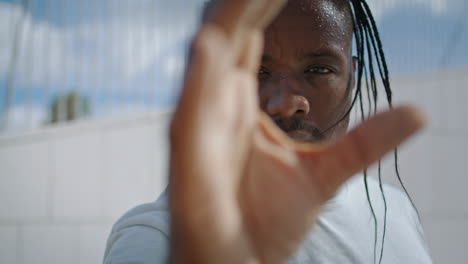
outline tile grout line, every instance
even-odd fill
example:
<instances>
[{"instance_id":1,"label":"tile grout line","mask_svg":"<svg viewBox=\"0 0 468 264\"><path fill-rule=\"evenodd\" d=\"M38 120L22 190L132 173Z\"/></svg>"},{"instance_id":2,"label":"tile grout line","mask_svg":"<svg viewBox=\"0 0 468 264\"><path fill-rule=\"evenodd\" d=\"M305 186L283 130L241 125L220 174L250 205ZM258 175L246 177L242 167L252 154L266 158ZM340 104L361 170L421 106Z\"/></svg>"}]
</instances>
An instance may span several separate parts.
<instances>
[{"instance_id":1,"label":"tile grout line","mask_svg":"<svg viewBox=\"0 0 468 264\"><path fill-rule=\"evenodd\" d=\"M24 262L24 228L23 224L16 223L16 238L17 236L16 245L16 263L19 264L23 264Z\"/></svg>"},{"instance_id":2,"label":"tile grout line","mask_svg":"<svg viewBox=\"0 0 468 264\"><path fill-rule=\"evenodd\" d=\"M99 164L99 173L100 195L100 218L106 218L106 205L108 194L108 186L105 185L108 179L108 174L109 170L107 169L108 165L108 161L106 145L105 136L105 130L102 125L98 131L99 135L99 154L101 161Z\"/></svg>"},{"instance_id":3,"label":"tile grout line","mask_svg":"<svg viewBox=\"0 0 468 264\"><path fill-rule=\"evenodd\" d=\"M56 160L55 141L50 138L48 143L48 147L49 163L49 171L46 182L47 186L46 199L46 218L52 222L53 222L54 218L54 210L53 208L55 203L54 202L54 193L56 185L55 183L56 177Z\"/></svg>"}]
</instances>

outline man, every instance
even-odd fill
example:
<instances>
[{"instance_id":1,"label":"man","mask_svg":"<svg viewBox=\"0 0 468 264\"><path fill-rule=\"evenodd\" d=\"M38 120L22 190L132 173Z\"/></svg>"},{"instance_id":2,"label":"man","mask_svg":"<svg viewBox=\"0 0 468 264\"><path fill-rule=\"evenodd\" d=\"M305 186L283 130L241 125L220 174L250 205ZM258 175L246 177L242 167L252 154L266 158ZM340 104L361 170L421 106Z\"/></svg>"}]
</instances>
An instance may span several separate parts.
<instances>
[{"instance_id":1,"label":"man","mask_svg":"<svg viewBox=\"0 0 468 264\"><path fill-rule=\"evenodd\" d=\"M385 187L387 205L381 202L377 184L371 180L365 186L359 178L350 179L422 127L424 122L419 112L410 106L400 107L375 116L347 134L349 110L354 102L355 72L362 77L363 53L359 51L357 60L352 57L353 26L372 29L372 25L352 17L350 4L361 19L366 9L355 9L364 1L324 0L226 0L217 2L208 14L193 43L190 61L185 78L184 89L171 126L171 142L169 200L166 193L156 202L140 206L132 210L116 223L109 238L104 263L275 263L375 263L431 263L417 216L405 196L393 188ZM381 226L374 235L372 218L381 223L385 208L389 213L385 239L377 240L385 234ZM362 48L363 40L357 36L358 50ZM366 190L368 194L373 206L369 207Z\"/></svg>"}]
</instances>

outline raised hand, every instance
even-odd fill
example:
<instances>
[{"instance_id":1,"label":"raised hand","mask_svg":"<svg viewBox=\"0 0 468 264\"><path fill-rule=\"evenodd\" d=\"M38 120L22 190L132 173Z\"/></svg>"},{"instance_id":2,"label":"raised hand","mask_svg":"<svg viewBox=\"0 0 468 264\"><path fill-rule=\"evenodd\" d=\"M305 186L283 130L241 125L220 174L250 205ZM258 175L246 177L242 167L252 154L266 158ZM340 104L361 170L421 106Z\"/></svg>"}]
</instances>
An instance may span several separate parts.
<instances>
[{"instance_id":1,"label":"raised hand","mask_svg":"<svg viewBox=\"0 0 468 264\"><path fill-rule=\"evenodd\" d=\"M257 90L257 72L263 45L263 30L281 8L286 0L221 0L197 35L193 43L190 63L186 73L184 89L171 126L170 189L170 200L172 235L171 253L173 262L193 263L281 263L295 251L318 217L321 207L347 179L366 167L394 148L423 125L421 115L412 107L402 107L377 115L335 142L320 144L297 143L290 139L259 109Z\"/></svg>"}]
</instances>

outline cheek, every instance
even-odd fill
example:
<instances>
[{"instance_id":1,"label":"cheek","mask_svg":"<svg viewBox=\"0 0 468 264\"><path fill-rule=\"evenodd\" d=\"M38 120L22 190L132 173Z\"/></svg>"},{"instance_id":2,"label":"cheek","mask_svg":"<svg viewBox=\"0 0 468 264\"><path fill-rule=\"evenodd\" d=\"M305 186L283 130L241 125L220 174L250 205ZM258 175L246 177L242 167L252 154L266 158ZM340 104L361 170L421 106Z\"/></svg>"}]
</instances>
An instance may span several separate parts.
<instances>
[{"instance_id":1,"label":"cheek","mask_svg":"<svg viewBox=\"0 0 468 264\"><path fill-rule=\"evenodd\" d=\"M258 93L259 95L259 104L261 108L261 109L265 111L266 109L267 104L273 90L273 87L268 87L270 86L259 83Z\"/></svg>"},{"instance_id":2,"label":"cheek","mask_svg":"<svg viewBox=\"0 0 468 264\"><path fill-rule=\"evenodd\" d=\"M343 102L343 100L347 94L347 85L339 80L334 80L330 78L317 82L312 86L315 88L308 90L307 98L315 105L321 107L322 111L326 109L331 109L336 108L336 106Z\"/></svg>"},{"instance_id":3,"label":"cheek","mask_svg":"<svg viewBox=\"0 0 468 264\"><path fill-rule=\"evenodd\" d=\"M348 84L340 81L329 80L321 84L319 88L314 89L310 92L306 94L306 98L309 100L311 107L311 115L318 121L323 124L327 124L336 120L338 115L341 115L348 104Z\"/></svg>"}]
</instances>

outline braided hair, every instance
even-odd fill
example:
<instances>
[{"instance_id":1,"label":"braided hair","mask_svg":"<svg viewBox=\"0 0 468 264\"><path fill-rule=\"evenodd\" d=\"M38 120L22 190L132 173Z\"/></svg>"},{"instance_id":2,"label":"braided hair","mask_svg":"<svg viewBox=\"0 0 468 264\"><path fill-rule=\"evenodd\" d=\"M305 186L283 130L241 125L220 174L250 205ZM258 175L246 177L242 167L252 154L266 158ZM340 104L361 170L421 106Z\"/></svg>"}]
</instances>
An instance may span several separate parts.
<instances>
[{"instance_id":1,"label":"braided hair","mask_svg":"<svg viewBox=\"0 0 468 264\"><path fill-rule=\"evenodd\" d=\"M364 76L367 99L367 103L368 109L367 116L377 113L378 91L377 80L375 72L376 67L384 89L388 107L392 109L392 91L389 78L389 72L379 32L374 18L366 0L337 0L340 1L348 1L353 21L353 30L355 39L357 58L357 80L355 93L350 107L343 115L340 119L325 131L326 132L348 118L356 103L359 103L361 119L365 121L366 115L364 108L364 103L362 85ZM379 263L382 263L386 233L387 217L387 202L383 186L381 168L381 162L379 159L377 168L379 187L384 207L383 228L379 258ZM378 223L374 208L370 196L368 182L368 177L367 168L363 172L363 176L367 200L370 208L374 223L374 263L376 263L377 253L377 229ZM398 149L394 148L394 168L399 183L419 218L419 213L401 178L398 163Z\"/></svg>"},{"instance_id":2,"label":"braided hair","mask_svg":"<svg viewBox=\"0 0 468 264\"><path fill-rule=\"evenodd\" d=\"M356 98L359 98L361 118L365 118L363 103L362 88L361 89L363 73L366 81L365 85L368 97L368 104L369 114L377 112L377 103L378 93L376 75L374 71L376 63L385 93L388 106L392 109L392 91L389 78L389 72L379 32L376 25L375 20L369 7L365 0L351 0L350 4L352 8L352 12L354 24L354 32L358 63L356 92L353 104L356 102ZM378 178L379 186L384 206L384 218L383 229L379 260L381 264L383 256L386 231L387 217L387 203L382 183L381 162L379 159L378 166ZM376 260L377 228L377 220L369 194L367 179L367 170L364 170L364 183L366 190L367 200L373 216L375 229L374 232L374 264ZM398 163L398 148L394 149L394 167L398 181L405 193L419 218L419 213L401 178Z\"/></svg>"}]
</instances>

